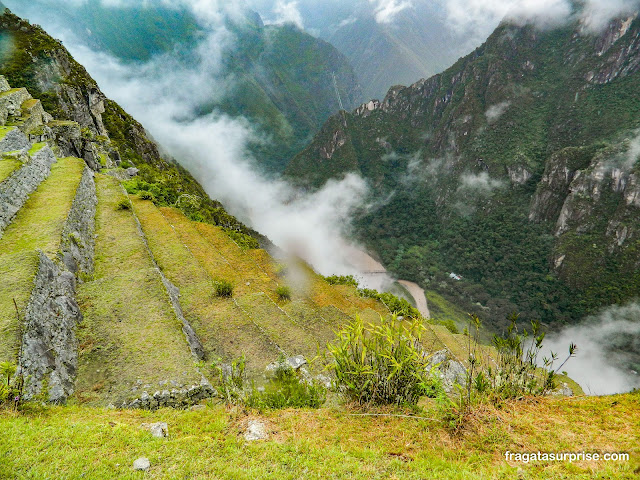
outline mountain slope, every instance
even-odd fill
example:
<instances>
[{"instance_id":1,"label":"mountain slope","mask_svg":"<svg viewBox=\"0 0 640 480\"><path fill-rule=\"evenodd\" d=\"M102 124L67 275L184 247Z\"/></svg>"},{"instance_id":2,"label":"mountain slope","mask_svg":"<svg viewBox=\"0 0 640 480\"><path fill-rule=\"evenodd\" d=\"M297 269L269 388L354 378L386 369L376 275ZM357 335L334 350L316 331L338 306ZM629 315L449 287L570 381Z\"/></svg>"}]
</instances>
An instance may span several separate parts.
<instances>
[{"instance_id":1,"label":"mountain slope","mask_svg":"<svg viewBox=\"0 0 640 480\"><path fill-rule=\"evenodd\" d=\"M74 44L87 45L96 50L107 52L122 61L135 65L146 63L164 65L169 62L175 70L209 72L206 85L223 85L212 91L209 99L199 100L192 112L190 106L185 108L185 115L202 116L214 111L234 116L244 116L256 126L259 139L250 148L260 164L269 172L280 172L290 158L306 144L328 117L340 108L333 77L345 108L351 109L364 99L348 59L327 42L315 38L291 25L264 25L259 15L249 10L243 10L241 14L225 16L221 25L211 27L201 22L186 8L152 3L148 5L103 5L97 0L77 5L60 5L55 2L40 0L28 5L17 3L14 8L46 27L50 25L70 36ZM210 64L215 55L207 44L209 36L224 53L221 65L211 68Z\"/></svg>"},{"instance_id":2,"label":"mountain slope","mask_svg":"<svg viewBox=\"0 0 640 480\"><path fill-rule=\"evenodd\" d=\"M208 198L189 173L162 158L139 124L114 103L106 99L95 82L67 51L40 29L7 12L1 18L2 33L11 39L16 48L0 67L14 78L26 80L35 91L46 94L47 102L64 120L55 120L25 88L12 88L2 75L0 81L0 249L0 362L16 362L26 379L24 398L95 405L113 405L153 409L165 406L183 407L215 395L204 365L245 357L248 376L260 382L266 366L283 355L313 358L339 328L356 316L374 324L392 313L383 302L361 296L354 286L333 286L306 265L274 260L258 243L271 244L227 214L219 203ZM447 330L425 323L424 348L433 351L449 347L448 357L464 362L460 341ZM221 284L229 284L231 292L220 293Z\"/></svg>"},{"instance_id":3,"label":"mountain slope","mask_svg":"<svg viewBox=\"0 0 640 480\"><path fill-rule=\"evenodd\" d=\"M390 198L386 205L363 217L358 231L394 271L455 298L467 299L465 304L498 326L511 310L522 311L524 318L541 318L549 324L575 320L603 306L628 300L637 294L640 279L635 275L640 258L637 254L636 152L630 145L640 124L640 21L635 16L614 21L600 35L592 35L575 24L548 31L502 24L483 46L441 74L407 87L391 88L383 102L369 102L351 113L332 117L310 145L289 163L288 176L313 187L353 170L370 179L378 198ZM451 271L464 277L462 281L448 277Z\"/></svg>"},{"instance_id":4,"label":"mountain slope","mask_svg":"<svg viewBox=\"0 0 640 480\"><path fill-rule=\"evenodd\" d=\"M328 40L349 59L354 68L366 98L371 99L383 98L387 90L394 85L409 85L422 78L431 76L451 65L463 54L461 44L438 17L433 6L425 3L401 12L389 23L380 23L368 15L354 15L350 21L330 32L324 34Z\"/></svg>"}]
</instances>

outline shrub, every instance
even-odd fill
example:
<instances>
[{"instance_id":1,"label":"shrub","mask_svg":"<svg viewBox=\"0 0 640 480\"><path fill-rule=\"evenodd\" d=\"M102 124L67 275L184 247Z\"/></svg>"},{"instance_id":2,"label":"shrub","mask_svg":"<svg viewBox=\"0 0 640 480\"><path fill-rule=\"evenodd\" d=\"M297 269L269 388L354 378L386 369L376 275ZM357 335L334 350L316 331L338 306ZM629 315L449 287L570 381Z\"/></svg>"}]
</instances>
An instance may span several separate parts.
<instances>
[{"instance_id":1,"label":"shrub","mask_svg":"<svg viewBox=\"0 0 640 480\"><path fill-rule=\"evenodd\" d=\"M290 287L282 285L281 285L276 288L276 293L278 296L280 300L286 301L290 300L292 295Z\"/></svg>"},{"instance_id":2,"label":"shrub","mask_svg":"<svg viewBox=\"0 0 640 480\"><path fill-rule=\"evenodd\" d=\"M154 201L155 199L154 195L151 193L147 191L139 191L138 195L140 199L145 200L149 200Z\"/></svg>"},{"instance_id":3,"label":"shrub","mask_svg":"<svg viewBox=\"0 0 640 480\"><path fill-rule=\"evenodd\" d=\"M393 294L387 292L381 293L373 289L362 288L364 289L358 289L358 294L363 297L370 298L374 298L382 302L390 310L392 314L415 318L419 318L422 314L406 300L398 297Z\"/></svg>"},{"instance_id":4,"label":"shrub","mask_svg":"<svg viewBox=\"0 0 640 480\"><path fill-rule=\"evenodd\" d=\"M233 229L229 229L225 228L224 230L227 235L239 246L244 250L252 249L256 249L260 248L259 241L247 234Z\"/></svg>"},{"instance_id":5,"label":"shrub","mask_svg":"<svg viewBox=\"0 0 640 480\"><path fill-rule=\"evenodd\" d=\"M129 199L127 198L121 198L116 205L116 210L130 210L131 208L131 204Z\"/></svg>"},{"instance_id":6,"label":"shrub","mask_svg":"<svg viewBox=\"0 0 640 480\"><path fill-rule=\"evenodd\" d=\"M460 333L456 325L453 320L449 319L448 319L440 321L442 322L439 323L444 326L450 333L454 334L458 334Z\"/></svg>"},{"instance_id":7,"label":"shrub","mask_svg":"<svg viewBox=\"0 0 640 480\"><path fill-rule=\"evenodd\" d=\"M342 285L353 286L358 287L358 282L352 275L342 276L335 275L326 277L325 278L328 284L335 285Z\"/></svg>"},{"instance_id":8,"label":"shrub","mask_svg":"<svg viewBox=\"0 0 640 480\"><path fill-rule=\"evenodd\" d=\"M245 355L231 362L231 364L223 364L220 358L215 361L211 366L217 381L217 389L220 396L227 405L236 405L244 402L244 386L246 379L246 375L245 371L246 365L246 360Z\"/></svg>"},{"instance_id":9,"label":"shrub","mask_svg":"<svg viewBox=\"0 0 640 480\"><path fill-rule=\"evenodd\" d=\"M543 358L541 363L538 358L542 348L545 334L540 332L540 323L535 321L531 321L531 333L524 329L521 335L517 325L519 316L513 313L508 319L510 323L506 336L495 335L493 342L498 357L494 360L481 358L478 339L481 323L477 315L470 315L470 328L464 330L473 332L468 337L468 364L465 386L458 385L458 398L442 398L438 400L444 423L457 430L464 424L464 420L475 404L485 401L498 404L505 400L521 399L527 396L541 396L546 395L556 388L556 376L569 359L574 356L577 349L576 345L572 343L569 348L569 354L559 367L553 368L558 356L552 353L550 358Z\"/></svg>"},{"instance_id":10,"label":"shrub","mask_svg":"<svg viewBox=\"0 0 640 480\"><path fill-rule=\"evenodd\" d=\"M248 407L263 409L304 408L318 408L326 401L326 389L318 383L302 381L294 369L288 364L281 360L273 375L263 389L259 389L252 385L251 389L246 389L245 357L243 356L229 364L222 364L220 358L211 365L217 380L216 385L221 400L228 405L244 405Z\"/></svg>"},{"instance_id":11,"label":"shrub","mask_svg":"<svg viewBox=\"0 0 640 480\"><path fill-rule=\"evenodd\" d=\"M254 387L246 399L245 404L250 407L262 409L305 408L318 408L326 401L326 389L320 384L313 382L309 383L301 380L295 370L289 365L281 361L279 365L276 369L274 375L262 391Z\"/></svg>"},{"instance_id":12,"label":"shrub","mask_svg":"<svg viewBox=\"0 0 640 480\"><path fill-rule=\"evenodd\" d=\"M15 408L19 405L22 400L23 379L21 375L17 374L17 366L10 362L0 362L0 406L11 406Z\"/></svg>"},{"instance_id":13,"label":"shrub","mask_svg":"<svg viewBox=\"0 0 640 480\"><path fill-rule=\"evenodd\" d=\"M390 320L381 319L380 325L366 324L358 317L337 334L337 340L327 346L331 360L328 367L334 372L338 389L342 393L350 400L360 404L395 405L416 405L420 397L438 390L439 381L433 376L429 367L429 356L421 349L420 340L424 327L419 320L405 323L393 316Z\"/></svg>"},{"instance_id":14,"label":"shrub","mask_svg":"<svg viewBox=\"0 0 640 480\"><path fill-rule=\"evenodd\" d=\"M559 367L553 368L558 358L557 354L551 353L551 357L542 359L542 366L540 366L539 355L542 349L545 333L540 331L540 323L536 321L531 321L531 333L524 329L522 334L519 334L517 323L519 317L516 313L509 317L510 323L506 335L502 336L494 335L493 343L498 353L497 365L495 369L487 368L487 379L494 393L502 398L519 398L526 395L546 395L556 387L556 376L569 359L574 356L577 349L576 345L572 343L569 348L569 354Z\"/></svg>"},{"instance_id":15,"label":"shrub","mask_svg":"<svg viewBox=\"0 0 640 480\"><path fill-rule=\"evenodd\" d=\"M231 297L233 293L233 285L231 282L224 280L215 280L214 283L215 292L218 297Z\"/></svg>"}]
</instances>

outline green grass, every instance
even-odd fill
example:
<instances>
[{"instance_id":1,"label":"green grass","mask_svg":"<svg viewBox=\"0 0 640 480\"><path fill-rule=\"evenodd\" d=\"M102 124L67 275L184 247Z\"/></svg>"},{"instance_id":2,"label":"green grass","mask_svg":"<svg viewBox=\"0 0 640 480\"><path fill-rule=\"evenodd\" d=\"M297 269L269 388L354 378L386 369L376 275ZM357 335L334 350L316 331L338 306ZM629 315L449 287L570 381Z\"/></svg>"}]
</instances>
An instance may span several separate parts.
<instances>
[{"instance_id":1,"label":"green grass","mask_svg":"<svg viewBox=\"0 0 640 480\"><path fill-rule=\"evenodd\" d=\"M45 147L47 146L47 144L43 142L44 143L38 143L34 144L30 150L28 152L30 156L33 156L34 155Z\"/></svg>"},{"instance_id":2,"label":"green grass","mask_svg":"<svg viewBox=\"0 0 640 480\"><path fill-rule=\"evenodd\" d=\"M37 270L38 262L36 249L41 249L51 257L55 256L60 244L62 231L67 214L71 207L84 167L84 162L75 158L60 159L52 167L51 174L32 195L0 238L0 301L0 360L14 360L17 353L18 329L15 309L13 301L15 299L22 317L33 287L33 279Z\"/></svg>"},{"instance_id":3,"label":"green grass","mask_svg":"<svg viewBox=\"0 0 640 480\"><path fill-rule=\"evenodd\" d=\"M2 140L10 131L14 129L14 127L0 126L0 140Z\"/></svg>"},{"instance_id":4,"label":"green grass","mask_svg":"<svg viewBox=\"0 0 640 480\"><path fill-rule=\"evenodd\" d=\"M178 384L189 385L200 382L193 360L181 329L182 325L175 316L158 272L154 268L130 210L117 210L116 206L125 196L118 182L110 177L97 175L96 179L99 204L96 219L96 263L93 281L81 285L78 290L78 302L84 314L84 320L77 333L80 344L79 367L76 394L77 401L99 404L128 400L140 395L143 390L131 391L139 379L152 395L155 390L172 389L172 384L160 388L159 381L174 381Z\"/></svg>"},{"instance_id":5,"label":"green grass","mask_svg":"<svg viewBox=\"0 0 640 480\"><path fill-rule=\"evenodd\" d=\"M637 394L616 397L552 399L508 403L500 410L491 407L479 408L460 435L450 435L437 421L389 417L352 416L361 412L343 408L326 408L318 410L288 410L265 413L210 407L196 412L168 410L153 412L112 410L72 407L32 408L24 413L0 412L0 430L4 433L0 446L0 478L110 479L114 478L131 479L137 478L304 479L346 478L355 479L539 479L636 479L640 462L640 413ZM629 452L630 462L520 463L505 461L505 451L518 452ZM248 444L241 435L250 419L259 419L266 423L269 439ZM157 421L168 422L169 438L155 439L139 425ZM142 456L149 457L151 468L146 474L132 471L133 461ZM423 415L429 418L438 416L433 407L426 406Z\"/></svg>"},{"instance_id":6,"label":"green grass","mask_svg":"<svg viewBox=\"0 0 640 480\"><path fill-rule=\"evenodd\" d=\"M3 157L0 161L0 183L6 179L22 165L22 163L19 159L11 157Z\"/></svg>"},{"instance_id":7,"label":"green grass","mask_svg":"<svg viewBox=\"0 0 640 480\"><path fill-rule=\"evenodd\" d=\"M302 354L307 358L313 358L317 350L318 340L300 325L264 293L258 293L250 294L237 298L237 303L244 312L271 338L290 356Z\"/></svg>"},{"instance_id":8,"label":"green grass","mask_svg":"<svg viewBox=\"0 0 640 480\"><path fill-rule=\"evenodd\" d=\"M261 375L266 365L278 358L279 352L270 338L262 333L253 323L234 303L231 299L217 297L213 283L214 279L229 274L229 265L201 238L193 223L187 220L181 213L171 209L158 209L152 202L133 199L134 210L139 219L157 263L169 280L180 289L181 295L180 300L185 316L196 331L209 359L220 357L227 362L246 354L248 372L252 377ZM232 242L227 236L223 235L227 242ZM172 224L178 226L179 230L173 229Z\"/></svg>"},{"instance_id":9,"label":"green grass","mask_svg":"<svg viewBox=\"0 0 640 480\"><path fill-rule=\"evenodd\" d=\"M37 99L28 99L30 100L27 100L22 104L21 108L25 110L29 110L36 106L40 101Z\"/></svg>"}]
</instances>

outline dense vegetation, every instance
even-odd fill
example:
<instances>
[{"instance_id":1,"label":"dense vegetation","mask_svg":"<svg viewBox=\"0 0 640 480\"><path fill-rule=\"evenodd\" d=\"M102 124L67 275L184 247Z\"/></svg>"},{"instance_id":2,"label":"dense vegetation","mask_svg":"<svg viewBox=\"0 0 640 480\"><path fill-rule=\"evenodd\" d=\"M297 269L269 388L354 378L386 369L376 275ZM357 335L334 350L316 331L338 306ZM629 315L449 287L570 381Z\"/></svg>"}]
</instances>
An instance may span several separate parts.
<instances>
[{"instance_id":1,"label":"dense vegetation","mask_svg":"<svg viewBox=\"0 0 640 480\"><path fill-rule=\"evenodd\" d=\"M513 311L522 312L522 322L537 318L554 325L578 320L602 307L634 298L640 285L633 266L639 260L635 232L620 247L612 237L613 219L631 232L638 231L637 219L612 180L605 175L600 196L585 196L584 217L569 218L567 231L556 236L558 216L570 192L568 186L543 185L542 179L566 164L569 178L593 174L599 161L605 164L625 154L624 138L633 137L640 123L638 95L640 78L635 67L617 69L610 59L638 55L633 39L640 28L640 20L634 20L626 34L601 55L593 53L607 45L604 36L576 35L575 24L542 33L529 26L501 25L483 46L440 75L407 88L392 87L382 108L331 117L311 144L288 165L287 176L312 188L354 170L371 181L378 208L366 210L357 222L359 239L378 253L389 270L443 296L499 328L506 328L505 318ZM553 190L546 203L534 207L532 199L545 187Z\"/></svg>"}]
</instances>

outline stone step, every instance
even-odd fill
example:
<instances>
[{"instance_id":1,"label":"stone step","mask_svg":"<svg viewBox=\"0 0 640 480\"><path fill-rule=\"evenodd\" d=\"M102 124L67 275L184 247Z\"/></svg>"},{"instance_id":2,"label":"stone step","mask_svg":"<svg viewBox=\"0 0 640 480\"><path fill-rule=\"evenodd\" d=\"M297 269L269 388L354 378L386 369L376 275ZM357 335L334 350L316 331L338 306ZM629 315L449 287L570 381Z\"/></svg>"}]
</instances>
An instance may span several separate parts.
<instances>
[{"instance_id":1,"label":"stone step","mask_svg":"<svg viewBox=\"0 0 640 480\"><path fill-rule=\"evenodd\" d=\"M0 75L0 93L2 93L10 90L11 88L8 82L4 76L2 75Z\"/></svg>"},{"instance_id":2,"label":"stone step","mask_svg":"<svg viewBox=\"0 0 640 480\"><path fill-rule=\"evenodd\" d=\"M52 118L44 109L39 99L29 99L24 102L21 107L21 115L14 120L16 125L20 128L22 132L29 136L30 141L44 142L51 139L52 133L46 125Z\"/></svg>"},{"instance_id":3,"label":"stone step","mask_svg":"<svg viewBox=\"0 0 640 480\"><path fill-rule=\"evenodd\" d=\"M57 161L51 149L45 144L38 144L29 149L29 158L19 169L15 171L0 184L0 240L4 231L11 222L14 216L18 213L30 196L49 175L51 171L51 166Z\"/></svg>"},{"instance_id":4,"label":"stone step","mask_svg":"<svg viewBox=\"0 0 640 480\"><path fill-rule=\"evenodd\" d=\"M96 224L95 264L93 277L78 286L77 300L84 317L77 334L79 345L79 364L75 395L78 402L96 405L128 404L141 396L144 389L151 394L163 387L199 385L202 379L183 333L182 324L174 311L161 278L150 256L131 210L119 208L119 203L128 198L115 178L96 174L96 186L98 201Z\"/></svg>"},{"instance_id":5,"label":"stone step","mask_svg":"<svg viewBox=\"0 0 640 480\"><path fill-rule=\"evenodd\" d=\"M34 286L34 278L38 270L39 256L37 250L41 250L51 258L55 256L60 247L62 233L67 215L71 208L84 167L84 161L72 158L66 158L60 160L52 166L50 175L29 198L25 205L16 216L12 224L7 227L0 241L0 325L0 361L16 361L18 347L20 343L20 323L17 318L24 320L27 305ZM15 311L14 299L19 311Z\"/></svg>"},{"instance_id":6,"label":"stone step","mask_svg":"<svg viewBox=\"0 0 640 480\"><path fill-rule=\"evenodd\" d=\"M28 100L33 99L26 88L14 88L0 93L0 125L5 125L10 116L19 117L22 115L22 105Z\"/></svg>"},{"instance_id":7,"label":"stone step","mask_svg":"<svg viewBox=\"0 0 640 480\"><path fill-rule=\"evenodd\" d=\"M81 128L77 122L71 121L54 120L47 123L46 127L51 130L51 139L58 147L62 155L70 155L81 156L83 152L81 133Z\"/></svg>"}]
</instances>

